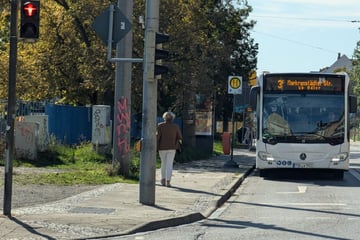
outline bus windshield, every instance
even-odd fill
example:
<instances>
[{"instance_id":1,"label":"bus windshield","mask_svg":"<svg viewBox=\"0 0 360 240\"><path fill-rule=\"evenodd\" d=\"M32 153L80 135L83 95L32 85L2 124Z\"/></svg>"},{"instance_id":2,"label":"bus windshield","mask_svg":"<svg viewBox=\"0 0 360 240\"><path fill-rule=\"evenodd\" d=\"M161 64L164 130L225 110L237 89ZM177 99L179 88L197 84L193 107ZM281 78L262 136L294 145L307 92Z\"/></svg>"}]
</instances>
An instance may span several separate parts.
<instances>
[{"instance_id":1,"label":"bus windshield","mask_svg":"<svg viewBox=\"0 0 360 240\"><path fill-rule=\"evenodd\" d=\"M270 144L283 143L328 143L332 145L340 144L344 142L345 131L344 114L344 95L339 94L335 95L316 93L264 93L263 103L263 129L262 131L263 141Z\"/></svg>"}]
</instances>

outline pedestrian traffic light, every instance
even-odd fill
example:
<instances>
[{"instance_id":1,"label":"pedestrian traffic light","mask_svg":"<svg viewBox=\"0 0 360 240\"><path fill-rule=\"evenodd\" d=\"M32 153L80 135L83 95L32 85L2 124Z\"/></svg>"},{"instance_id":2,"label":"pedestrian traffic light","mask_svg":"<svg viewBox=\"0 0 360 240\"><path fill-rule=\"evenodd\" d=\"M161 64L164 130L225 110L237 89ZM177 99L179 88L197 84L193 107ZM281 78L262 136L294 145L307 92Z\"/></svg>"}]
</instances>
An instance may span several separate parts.
<instances>
[{"instance_id":1,"label":"pedestrian traffic light","mask_svg":"<svg viewBox=\"0 0 360 240\"><path fill-rule=\"evenodd\" d=\"M21 13L20 32L20 38L27 39L38 39L39 35L40 10L40 1L38 0L21 0L21 4L20 9Z\"/></svg>"},{"instance_id":2,"label":"pedestrian traffic light","mask_svg":"<svg viewBox=\"0 0 360 240\"><path fill-rule=\"evenodd\" d=\"M162 44L169 41L169 35L164 34L160 33L156 33L155 40L156 47L155 50L155 62L154 73L155 77L157 75L165 74L168 72L168 68L167 66L159 65L161 64L161 60L166 59L169 57L169 51L165 50L162 49Z\"/></svg>"}]
</instances>

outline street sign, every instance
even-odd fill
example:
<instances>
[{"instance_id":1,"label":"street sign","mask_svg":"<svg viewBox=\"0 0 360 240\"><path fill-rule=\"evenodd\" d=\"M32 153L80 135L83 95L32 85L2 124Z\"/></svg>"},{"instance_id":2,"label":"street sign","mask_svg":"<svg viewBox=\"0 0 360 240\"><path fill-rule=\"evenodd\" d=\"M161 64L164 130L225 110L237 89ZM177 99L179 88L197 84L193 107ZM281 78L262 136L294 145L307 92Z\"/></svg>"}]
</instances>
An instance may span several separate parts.
<instances>
[{"instance_id":1,"label":"street sign","mask_svg":"<svg viewBox=\"0 0 360 240\"><path fill-rule=\"evenodd\" d=\"M113 27L112 46L115 47L116 43L117 43L131 30L132 26L130 22L117 6L114 6L113 19ZM110 6L109 8L105 10L102 14L95 18L95 19L92 25L93 28L99 37L103 40L106 45L108 44L109 27L110 21L109 23L110 11Z\"/></svg>"},{"instance_id":2,"label":"street sign","mask_svg":"<svg viewBox=\"0 0 360 240\"><path fill-rule=\"evenodd\" d=\"M229 76L228 79L228 93L231 94L242 94L242 77L240 76Z\"/></svg>"},{"instance_id":3,"label":"street sign","mask_svg":"<svg viewBox=\"0 0 360 240\"><path fill-rule=\"evenodd\" d=\"M250 86L255 86L257 83L257 74L255 70L252 70L249 75L249 79L248 84Z\"/></svg>"}]
</instances>

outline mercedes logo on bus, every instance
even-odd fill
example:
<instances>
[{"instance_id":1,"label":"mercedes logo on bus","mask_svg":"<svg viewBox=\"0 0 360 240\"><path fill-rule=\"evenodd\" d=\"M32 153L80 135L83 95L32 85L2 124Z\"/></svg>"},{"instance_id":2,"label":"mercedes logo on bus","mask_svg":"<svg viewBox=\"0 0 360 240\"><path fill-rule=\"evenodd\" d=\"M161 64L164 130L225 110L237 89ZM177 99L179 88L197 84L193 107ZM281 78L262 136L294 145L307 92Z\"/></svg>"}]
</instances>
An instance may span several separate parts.
<instances>
[{"instance_id":1,"label":"mercedes logo on bus","mask_svg":"<svg viewBox=\"0 0 360 240\"><path fill-rule=\"evenodd\" d=\"M307 156L305 153L301 153L300 155L300 159L303 160L304 160L308 157Z\"/></svg>"}]
</instances>

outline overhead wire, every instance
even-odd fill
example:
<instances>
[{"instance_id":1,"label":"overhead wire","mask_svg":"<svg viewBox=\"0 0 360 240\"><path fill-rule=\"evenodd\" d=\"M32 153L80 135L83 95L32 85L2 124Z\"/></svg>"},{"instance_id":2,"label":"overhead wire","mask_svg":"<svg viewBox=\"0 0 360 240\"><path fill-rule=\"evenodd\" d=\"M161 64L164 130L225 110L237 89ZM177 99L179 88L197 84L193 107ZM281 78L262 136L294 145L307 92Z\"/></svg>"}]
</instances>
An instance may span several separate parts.
<instances>
[{"instance_id":1,"label":"overhead wire","mask_svg":"<svg viewBox=\"0 0 360 240\"><path fill-rule=\"evenodd\" d=\"M251 15L252 17L269 18L287 19L290 20L297 20L314 21L320 21L337 22L343 22L356 23L360 23L360 20L352 20L340 19L322 18L314 18L296 17L279 16L265 15Z\"/></svg>"},{"instance_id":2,"label":"overhead wire","mask_svg":"<svg viewBox=\"0 0 360 240\"><path fill-rule=\"evenodd\" d=\"M252 30L252 32L269 36L273 38L277 38L278 39L283 40L294 43L305 46L320 50L325 51L331 53L338 53L335 51L331 50L317 46L316 46L306 43L299 41L294 40L285 38L280 36L263 32L259 32L259 31Z\"/></svg>"},{"instance_id":3,"label":"overhead wire","mask_svg":"<svg viewBox=\"0 0 360 240\"><path fill-rule=\"evenodd\" d=\"M322 21L341 22L356 23L360 23L360 20L353 20L335 19L315 18L294 17L277 16L265 15L251 15L251 17L264 18L274 18L281 19L296 20L315 21ZM252 30L252 32L269 36L270 37L294 43L305 46L324 51L331 53L337 53L336 51L330 50L322 47L316 46L310 44L295 40L290 39L276 35L268 33Z\"/></svg>"}]
</instances>

